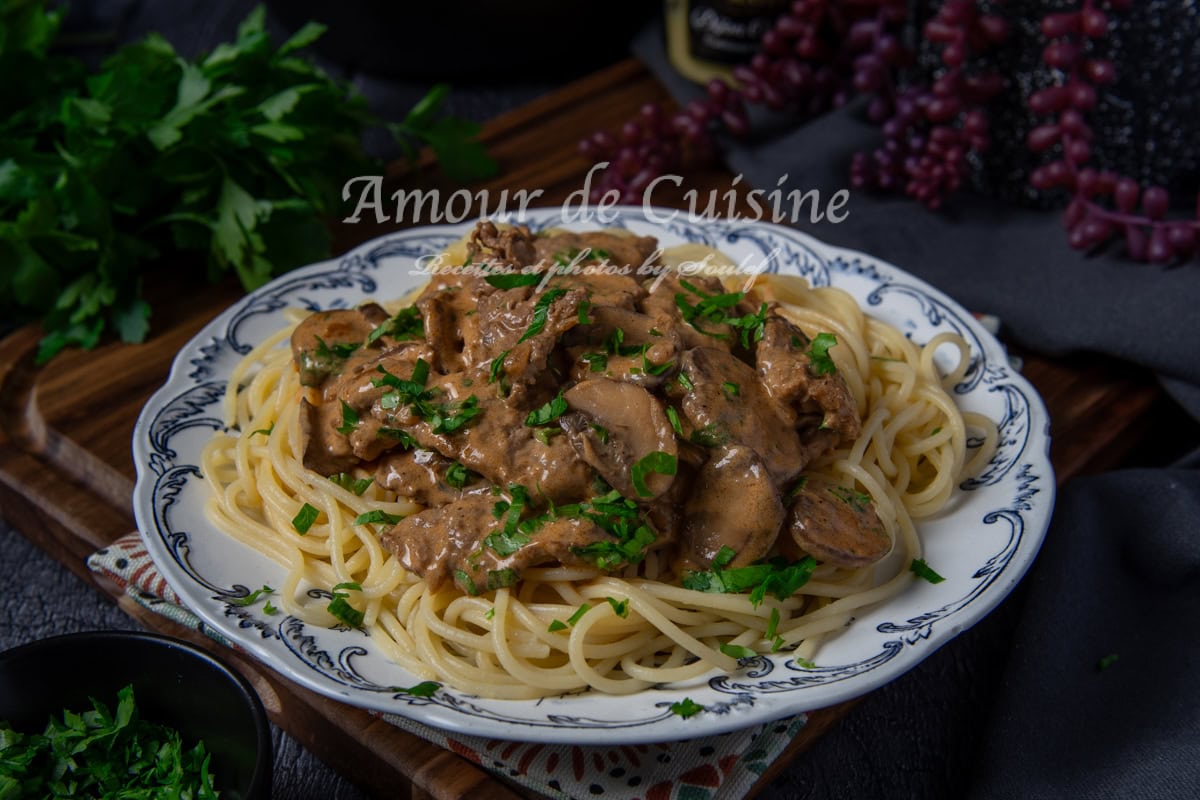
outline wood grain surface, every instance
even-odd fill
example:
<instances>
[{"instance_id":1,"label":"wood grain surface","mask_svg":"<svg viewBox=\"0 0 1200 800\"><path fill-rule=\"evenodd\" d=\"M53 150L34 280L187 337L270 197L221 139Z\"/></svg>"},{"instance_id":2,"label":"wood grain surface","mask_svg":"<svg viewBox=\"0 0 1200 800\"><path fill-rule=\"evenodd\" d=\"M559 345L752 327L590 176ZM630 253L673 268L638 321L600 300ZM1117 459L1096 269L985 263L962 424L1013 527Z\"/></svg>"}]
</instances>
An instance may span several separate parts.
<instances>
[{"instance_id":1,"label":"wood grain surface","mask_svg":"<svg viewBox=\"0 0 1200 800\"><path fill-rule=\"evenodd\" d=\"M180 282L169 260L162 261L160 278L149 287L155 309L150 338L142 345L107 343L90 352L68 351L44 368L32 360L40 332L36 327L19 330L0 342L0 506L7 521L74 573L112 597L124 597L115 587L98 584L85 565L87 556L134 528L130 501L135 474L130 448L133 426L144 402L165 380L178 349L240 294L232 281L210 286ZM121 606L144 626L216 649L251 679L276 723L327 762L378 795L423 798L510 798L525 795L467 761L352 708L300 688L267 669L122 599ZM501 166L499 177L471 189L543 189L539 205L557 205L580 186L590 164L576 154L576 143L589 131L614 128L646 102L667 100L665 90L637 63L629 60L487 123L482 137ZM1046 400L1052 423L1051 455L1059 480L1116 465L1154 424L1153 406L1162 396L1150 375L1100 358L1084 357L1053 361L1026 353L1025 373ZM761 788L852 708L853 702L817 711L786 752L755 786ZM388 171L388 186L456 189L426 162ZM398 227L363 223L334 225L339 251ZM688 173L689 188L728 188L731 175L717 168ZM668 205L681 198L656 193L656 199Z\"/></svg>"}]
</instances>

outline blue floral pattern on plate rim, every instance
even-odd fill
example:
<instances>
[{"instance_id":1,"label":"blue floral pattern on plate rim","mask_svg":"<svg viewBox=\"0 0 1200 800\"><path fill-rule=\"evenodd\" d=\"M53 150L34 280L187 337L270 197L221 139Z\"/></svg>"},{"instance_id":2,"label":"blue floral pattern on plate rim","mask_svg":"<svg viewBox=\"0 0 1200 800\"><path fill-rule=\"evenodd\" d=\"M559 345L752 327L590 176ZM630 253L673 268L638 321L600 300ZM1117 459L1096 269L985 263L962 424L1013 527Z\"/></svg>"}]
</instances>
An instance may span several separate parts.
<instances>
[{"instance_id":1,"label":"blue floral pattern on plate rim","mask_svg":"<svg viewBox=\"0 0 1200 800\"><path fill-rule=\"evenodd\" d=\"M622 208L608 225L658 237L663 245L691 242L715 246L746 266L805 277L813 286L835 286L850 292L868 313L888 321L919 343L947 329L963 335L971 346L971 369L954 391L960 406L987 414L1000 425L1000 445L994 457L938 517L919 524L927 561L947 579L936 585L917 580L900 596L867 610L819 651L814 665L804 666L785 653L743 660L735 674L713 674L684 686L655 687L624 698L581 693L530 701L491 700L443 687L429 697L414 697L396 689L420 681L388 660L363 632L343 627L327 629L231 602L263 584L279 585L283 568L214 529L202 513L207 490L197 463L203 442L221 427L220 398L233 365L257 342L282 325L284 308L324 309L353 306L370 297L385 300L403 295L425 279L411 268L417 258L438 252L470 228L470 224L409 229L363 244L342 257L293 271L245 297L208 324L178 355L166 384L148 401L135 427L133 447L138 476L133 502L140 531L153 560L190 609L235 644L289 678L327 696L376 711L394 713L449 730L504 739L583 744L633 744L706 736L827 706L861 695L903 674L996 606L1028 569L1044 537L1053 505L1055 482L1049 459L1048 415L1038 394L1010 365L1002 346L956 303L915 277L866 255L829 246L797 231L768 223L649 221L641 209ZM670 713L670 705L686 696L706 707L689 720ZM559 209L532 211L528 221L535 230L559 223ZM565 226L581 230L601 226L588 220Z\"/></svg>"}]
</instances>

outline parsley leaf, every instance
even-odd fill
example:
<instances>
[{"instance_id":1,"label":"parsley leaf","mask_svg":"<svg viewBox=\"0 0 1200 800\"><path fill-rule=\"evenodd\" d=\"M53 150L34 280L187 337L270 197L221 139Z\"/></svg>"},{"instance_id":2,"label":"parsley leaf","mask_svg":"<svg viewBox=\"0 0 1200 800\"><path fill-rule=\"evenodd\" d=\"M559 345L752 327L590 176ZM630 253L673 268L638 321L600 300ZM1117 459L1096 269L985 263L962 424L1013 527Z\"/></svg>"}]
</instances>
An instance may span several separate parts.
<instances>
[{"instance_id":1,"label":"parsley leaf","mask_svg":"<svg viewBox=\"0 0 1200 800\"><path fill-rule=\"evenodd\" d=\"M838 343L836 337L830 333L820 333L812 340L810 350L806 353L810 360L810 368L814 375L837 374L836 365L828 354L829 349Z\"/></svg>"},{"instance_id":2,"label":"parsley leaf","mask_svg":"<svg viewBox=\"0 0 1200 800\"><path fill-rule=\"evenodd\" d=\"M467 469L464 465L458 462L453 462L445 471L445 482L452 487L460 489L464 488L468 483L473 481L478 475L472 471Z\"/></svg>"},{"instance_id":3,"label":"parsley leaf","mask_svg":"<svg viewBox=\"0 0 1200 800\"><path fill-rule=\"evenodd\" d=\"M251 592L245 596L240 598L228 599L227 602L233 605L243 607L250 606L266 595L273 594L275 590L264 584L260 589Z\"/></svg>"},{"instance_id":4,"label":"parsley leaf","mask_svg":"<svg viewBox=\"0 0 1200 800\"><path fill-rule=\"evenodd\" d=\"M503 368L504 362L510 351L505 350L493 359L489 371L489 383L494 383L503 373Z\"/></svg>"},{"instance_id":5,"label":"parsley leaf","mask_svg":"<svg viewBox=\"0 0 1200 800\"><path fill-rule=\"evenodd\" d=\"M686 697L681 701L671 704L670 709L671 713L686 719L695 715L705 710L705 706L696 703L689 698Z\"/></svg>"},{"instance_id":6,"label":"parsley leaf","mask_svg":"<svg viewBox=\"0 0 1200 800\"><path fill-rule=\"evenodd\" d=\"M408 688L398 687L391 687L393 691L415 697L426 698L432 697L443 684L433 681L424 681Z\"/></svg>"},{"instance_id":7,"label":"parsley leaf","mask_svg":"<svg viewBox=\"0 0 1200 800\"><path fill-rule=\"evenodd\" d=\"M758 655L753 649L744 646L729 644L721 644L719 649L724 654L733 658L740 659L751 658Z\"/></svg>"},{"instance_id":8,"label":"parsley leaf","mask_svg":"<svg viewBox=\"0 0 1200 800\"><path fill-rule=\"evenodd\" d=\"M311 527L316 521L320 514L320 510L305 502L292 521L292 525L295 530L302 535L307 534Z\"/></svg>"},{"instance_id":9,"label":"parsley leaf","mask_svg":"<svg viewBox=\"0 0 1200 800\"><path fill-rule=\"evenodd\" d=\"M732 549L722 547L710 570L688 572L682 580L683 587L691 590L718 593L741 593L749 591L749 599L754 606L758 606L768 594L782 600L792 595L809 580L817 564L811 556L791 563L782 558L776 557L766 562L729 569L724 568L732 559Z\"/></svg>"},{"instance_id":10,"label":"parsley leaf","mask_svg":"<svg viewBox=\"0 0 1200 800\"><path fill-rule=\"evenodd\" d=\"M341 401L342 419L342 424L335 429L343 435L350 435L359 423L360 417L357 411L356 411L344 401Z\"/></svg>"},{"instance_id":11,"label":"parsley leaf","mask_svg":"<svg viewBox=\"0 0 1200 800\"><path fill-rule=\"evenodd\" d=\"M375 509L356 516L353 525L376 524L396 525L403 517L399 515L394 515L379 509Z\"/></svg>"},{"instance_id":12,"label":"parsley leaf","mask_svg":"<svg viewBox=\"0 0 1200 800\"><path fill-rule=\"evenodd\" d=\"M539 408L530 412L524 421L526 426L533 426L546 425L558 419L569 409L561 389L556 397Z\"/></svg>"},{"instance_id":13,"label":"parsley leaf","mask_svg":"<svg viewBox=\"0 0 1200 800\"><path fill-rule=\"evenodd\" d=\"M629 599L618 601L611 597L606 597L605 599L610 605L616 615L622 618L627 618L629 613Z\"/></svg>"},{"instance_id":14,"label":"parsley leaf","mask_svg":"<svg viewBox=\"0 0 1200 800\"><path fill-rule=\"evenodd\" d=\"M631 481L638 496L649 497L653 495L646 483L646 476L651 473L673 476L677 473L677 457L661 451L653 451L634 464L631 470Z\"/></svg>"},{"instance_id":15,"label":"parsley leaf","mask_svg":"<svg viewBox=\"0 0 1200 800\"><path fill-rule=\"evenodd\" d=\"M329 477L329 480L342 488L352 492L357 496L361 496L371 485L375 479L369 478L356 479L346 473L338 473Z\"/></svg>"},{"instance_id":16,"label":"parsley leaf","mask_svg":"<svg viewBox=\"0 0 1200 800\"><path fill-rule=\"evenodd\" d=\"M919 577L924 579L930 583L935 584L942 582L946 579L930 567L921 559L914 559L910 566L910 570Z\"/></svg>"},{"instance_id":17,"label":"parsley leaf","mask_svg":"<svg viewBox=\"0 0 1200 800\"><path fill-rule=\"evenodd\" d=\"M524 334L517 340L517 344L524 342L540 333L544 328L547 320L550 306L553 302L567 293L566 289L554 288L544 292L535 303L530 325Z\"/></svg>"},{"instance_id":18,"label":"parsley leaf","mask_svg":"<svg viewBox=\"0 0 1200 800\"><path fill-rule=\"evenodd\" d=\"M666 408L666 415L672 427L677 435L681 436L683 435L683 431L677 410L672 406L668 405Z\"/></svg>"},{"instance_id":19,"label":"parsley leaf","mask_svg":"<svg viewBox=\"0 0 1200 800\"><path fill-rule=\"evenodd\" d=\"M424 338L424 329L422 316L416 306L410 306L400 310L392 317L372 330L365 341L367 345L372 344L385 335L401 341Z\"/></svg>"}]
</instances>

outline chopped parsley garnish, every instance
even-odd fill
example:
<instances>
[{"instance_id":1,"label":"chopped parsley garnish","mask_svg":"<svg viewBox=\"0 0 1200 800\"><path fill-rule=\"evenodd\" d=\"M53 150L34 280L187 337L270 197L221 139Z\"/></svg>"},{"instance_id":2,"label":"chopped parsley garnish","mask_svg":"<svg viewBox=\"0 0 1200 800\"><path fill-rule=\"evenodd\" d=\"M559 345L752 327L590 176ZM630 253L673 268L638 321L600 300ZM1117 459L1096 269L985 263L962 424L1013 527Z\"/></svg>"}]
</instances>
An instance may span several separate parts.
<instances>
[{"instance_id":1,"label":"chopped parsley garnish","mask_svg":"<svg viewBox=\"0 0 1200 800\"><path fill-rule=\"evenodd\" d=\"M521 287L538 285L541 281L543 276L537 273L522 274L518 273L502 274L490 275L485 278L486 282L494 287L505 290Z\"/></svg>"},{"instance_id":2,"label":"chopped parsley garnish","mask_svg":"<svg viewBox=\"0 0 1200 800\"><path fill-rule=\"evenodd\" d=\"M782 636L776 635L772 641L771 650L772 654L777 652L784 647L786 643Z\"/></svg>"},{"instance_id":3,"label":"chopped parsley garnish","mask_svg":"<svg viewBox=\"0 0 1200 800\"><path fill-rule=\"evenodd\" d=\"M504 557L510 556L532 541L530 536L519 530L507 531L502 530L491 533L482 540L483 546L489 548L498 555Z\"/></svg>"},{"instance_id":4,"label":"chopped parsley garnish","mask_svg":"<svg viewBox=\"0 0 1200 800\"><path fill-rule=\"evenodd\" d=\"M537 335L544 329L548 316L550 306L553 302L567 293L565 289L555 288L546 291L541 295L535 304L531 320L530 326L517 342L519 344Z\"/></svg>"},{"instance_id":5,"label":"chopped parsley garnish","mask_svg":"<svg viewBox=\"0 0 1200 800\"><path fill-rule=\"evenodd\" d=\"M389 319L371 331L366 340L366 345L371 345L383 336L387 335L398 340L404 340L419 339L424 337L423 321L419 309L415 306L410 306L402 309Z\"/></svg>"},{"instance_id":6,"label":"chopped parsley garnish","mask_svg":"<svg viewBox=\"0 0 1200 800\"><path fill-rule=\"evenodd\" d=\"M720 446L728 441L728 435L725 431L715 424L709 424L701 428L697 429L693 431L689 439L690 443L705 447L714 448Z\"/></svg>"},{"instance_id":7,"label":"chopped parsley garnish","mask_svg":"<svg viewBox=\"0 0 1200 800\"><path fill-rule=\"evenodd\" d=\"M752 649L744 646L725 643L721 645L719 649L724 654L733 658L739 659L751 658L757 656L757 653Z\"/></svg>"},{"instance_id":8,"label":"chopped parsley garnish","mask_svg":"<svg viewBox=\"0 0 1200 800\"><path fill-rule=\"evenodd\" d=\"M741 345L748 350L753 342L760 341L764 335L767 307L767 303L762 303L757 313L727 319L726 323L740 331Z\"/></svg>"},{"instance_id":9,"label":"chopped parsley garnish","mask_svg":"<svg viewBox=\"0 0 1200 800\"><path fill-rule=\"evenodd\" d=\"M460 569L454 570L454 576L456 580L465 590L469 595L474 596L479 594L478 588L469 574Z\"/></svg>"},{"instance_id":10,"label":"chopped parsley garnish","mask_svg":"<svg viewBox=\"0 0 1200 800\"><path fill-rule=\"evenodd\" d=\"M493 619L495 614L495 606L487 610L484 615L484 618L489 621Z\"/></svg>"},{"instance_id":11,"label":"chopped parsley garnish","mask_svg":"<svg viewBox=\"0 0 1200 800\"><path fill-rule=\"evenodd\" d=\"M474 480L478 475L458 462L454 462L445 470L445 480L448 485L455 488L461 489Z\"/></svg>"},{"instance_id":12,"label":"chopped parsley garnish","mask_svg":"<svg viewBox=\"0 0 1200 800\"><path fill-rule=\"evenodd\" d=\"M1103 656L1097 663L1098 670L1103 671L1111 666L1119 660L1119 654L1114 653Z\"/></svg>"},{"instance_id":13,"label":"chopped parsley garnish","mask_svg":"<svg viewBox=\"0 0 1200 800\"><path fill-rule=\"evenodd\" d=\"M268 615L274 615L278 613L278 609L272 605L272 603L268 600L264 605L263 612Z\"/></svg>"},{"instance_id":14,"label":"chopped parsley garnish","mask_svg":"<svg viewBox=\"0 0 1200 800\"><path fill-rule=\"evenodd\" d=\"M814 375L818 376L837 373L837 369L832 359L828 354L829 349L838 343L836 337L831 333L820 333L812 340L810 349L806 354L810 360L810 368Z\"/></svg>"},{"instance_id":15,"label":"chopped parsley garnish","mask_svg":"<svg viewBox=\"0 0 1200 800\"><path fill-rule=\"evenodd\" d=\"M943 582L946 579L928 566L924 560L920 559L914 559L910 566L910 571L932 584Z\"/></svg>"},{"instance_id":16,"label":"chopped parsley garnish","mask_svg":"<svg viewBox=\"0 0 1200 800\"><path fill-rule=\"evenodd\" d=\"M682 436L683 432L682 426L679 418L678 413L674 407L668 405L666 408L666 415L672 427L677 435Z\"/></svg>"},{"instance_id":17,"label":"chopped parsley garnish","mask_svg":"<svg viewBox=\"0 0 1200 800\"><path fill-rule=\"evenodd\" d=\"M349 595L340 590L347 589L361 592L362 586L355 582L344 582L336 585L331 589L332 597L327 607L330 614L340 621L353 628L358 628L362 626L365 614L346 601Z\"/></svg>"},{"instance_id":18,"label":"chopped parsley garnish","mask_svg":"<svg viewBox=\"0 0 1200 800\"><path fill-rule=\"evenodd\" d=\"M653 451L634 464L631 470L631 481L638 496L647 497L654 496L646 483L646 476L651 473L673 476L677 473L677 457L662 451Z\"/></svg>"},{"instance_id":19,"label":"chopped parsley garnish","mask_svg":"<svg viewBox=\"0 0 1200 800\"><path fill-rule=\"evenodd\" d=\"M580 325L587 325L592 324L589 314L592 304L590 301L584 300L586 301L581 302L578 309L577 323Z\"/></svg>"},{"instance_id":20,"label":"chopped parsley garnish","mask_svg":"<svg viewBox=\"0 0 1200 800\"><path fill-rule=\"evenodd\" d=\"M727 382L722 383L722 388L726 394L732 397L736 397L740 395L740 389L739 385L733 382Z\"/></svg>"},{"instance_id":21,"label":"chopped parsley garnish","mask_svg":"<svg viewBox=\"0 0 1200 800\"><path fill-rule=\"evenodd\" d=\"M799 666L805 669L815 669L816 667L815 663L808 659L800 658L795 659L795 663Z\"/></svg>"},{"instance_id":22,"label":"chopped parsley garnish","mask_svg":"<svg viewBox=\"0 0 1200 800\"><path fill-rule=\"evenodd\" d=\"M778 608L772 608L768 625L764 633L764 638L771 639L776 637L778 625L780 621L780 613Z\"/></svg>"},{"instance_id":23,"label":"chopped parsley garnish","mask_svg":"<svg viewBox=\"0 0 1200 800\"><path fill-rule=\"evenodd\" d=\"M432 697L443 684L433 681L425 681L408 688L400 687L391 687L393 691L415 697L424 698Z\"/></svg>"},{"instance_id":24,"label":"chopped parsley garnish","mask_svg":"<svg viewBox=\"0 0 1200 800\"><path fill-rule=\"evenodd\" d=\"M505 350L493 359L489 371L489 383L494 383L503 373L503 368L504 362L510 351Z\"/></svg>"},{"instance_id":25,"label":"chopped parsley garnish","mask_svg":"<svg viewBox=\"0 0 1200 800\"><path fill-rule=\"evenodd\" d=\"M546 425L558 419L568 410L568 405L561 391L553 399L542 406L530 412L524 421L526 426L533 426Z\"/></svg>"},{"instance_id":26,"label":"chopped parsley garnish","mask_svg":"<svg viewBox=\"0 0 1200 800\"><path fill-rule=\"evenodd\" d=\"M689 698L686 697L681 701L671 704L670 709L671 713L686 719L695 715L705 710L704 706L696 703Z\"/></svg>"},{"instance_id":27,"label":"chopped parsley garnish","mask_svg":"<svg viewBox=\"0 0 1200 800\"><path fill-rule=\"evenodd\" d=\"M373 478L368 478L356 479L352 476L346 473L338 473L329 477L329 480L344 489L360 497L373 482Z\"/></svg>"},{"instance_id":28,"label":"chopped parsley garnish","mask_svg":"<svg viewBox=\"0 0 1200 800\"><path fill-rule=\"evenodd\" d=\"M354 353L362 344L357 342L351 343L336 343L332 346L328 345L323 338L319 336L315 336L317 343L316 353L317 357L329 360L344 360Z\"/></svg>"},{"instance_id":29,"label":"chopped parsley garnish","mask_svg":"<svg viewBox=\"0 0 1200 800\"><path fill-rule=\"evenodd\" d=\"M269 437L273 430L275 426L275 422L273 420L267 428L259 429L251 432L250 436L261 434L265 435Z\"/></svg>"},{"instance_id":30,"label":"chopped parsley garnish","mask_svg":"<svg viewBox=\"0 0 1200 800\"><path fill-rule=\"evenodd\" d=\"M677 380L680 386L686 391L692 391L694 388L694 384L686 374L682 371L677 375Z\"/></svg>"},{"instance_id":31,"label":"chopped parsley garnish","mask_svg":"<svg viewBox=\"0 0 1200 800\"><path fill-rule=\"evenodd\" d=\"M790 503L804 489L808 482L808 476L801 476L792 487L785 495L784 500L785 503Z\"/></svg>"},{"instance_id":32,"label":"chopped parsley garnish","mask_svg":"<svg viewBox=\"0 0 1200 800\"><path fill-rule=\"evenodd\" d=\"M403 517L399 515L394 515L379 509L375 509L356 516L353 525L376 524L396 525Z\"/></svg>"},{"instance_id":33,"label":"chopped parsley garnish","mask_svg":"<svg viewBox=\"0 0 1200 800\"><path fill-rule=\"evenodd\" d=\"M554 618L548 626L548 632L555 632L568 629L568 625L560 620Z\"/></svg>"},{"instance_id":34,"label":"chopped parsley garnish","mask_svg":"<svg viewBox=\"0 0 1200 800\"><path fill-rule=\"evenodd\" d=\"M340 433L347 436L352 433L359 423L360 417L357 411L356 411L343 400L341 402L342 420L342 424L335 429Z\"/></svg>"},{"instance_id":35,"label":"chopped parsley garnish","mask_svg":"<svg viewBox=\"0 0 1200 800\"><path fill-rule=\"evenodd\" d=\"M115 709L93 698L89 710L64 710L61 715L51 715L40 734L26 734L13 729L8 722L0 722L0 798L124 798L140 800L151 798L193 798L197 800L214 800L219 796L210 770L212 758L203 741L186 748L179 730L143 719L137 708L131 683L118 690Z\"/></svg>"},{"instance_id":36,"label":"chopped parsley garnish","mask_svg":"<svg viewBox=\"0 0 1200 800\"><path fill-rule=\"evenodd\" d=\"M494 590L509 587L515 584L519 578L518 574L514 568L503 568L498 570L488 570L487 575L487 590Z\"/></svg>"},{"instance_id":37,"label":"chopped parsley garnish","mask_svg":"<svg viewBox=\"0 0 1200 800\"><path fill-rule=\"evenodd\" d=\"M590 610L591 606L585 602L569 617L567 621L569 625L573 626L579 622L586 613Z\"/></svg>"},{"instance_id":38,"label":"chopped parsley garnish","mask_svg":"<svg viewBox=\"0 0 1200 800\"><path fill-rule=\"evenodd\" d=\"M539 427L534 430L534 436L535 440L544 445L549 446L551 441L552 437L562 432L557 428Z\"/></svg>"},{"instance_id":39,"label":"chopped parsley garnish","mask_svg":"<svg viewBox=\"0 0 1200 800\"><path fill-rule=\"evenodd\" d=\"M600 248L591 248L590 253L591 257L597 260L607 260L611 258L611 254L607 250Z\"/></svg>"},{"instance_id":40,"label":"chopped parsley garnish","mask_svg":"<svg viewBox=\"0 0 1200 800\"><path fill-rule=\"evenodd\" d=\"M379 436L399 440L401 449L407 450L415 447L417 443L413 436L402 429L390 427L381 427L378 432Z\"/></svg>"},{"instance_id":41,"label":"chopped parsley garnish","mask_svg":"<svg viewBox=\"0 0 1200 800\"><path fill-rule=\"evenodd\" d=\"M260 589L251 592L245 596L240 598L228 599L227 602L236 606L246 607L253 604L263 597L274 593L274 589L264 584Z\"/></svg>"},{"instance_id":42,"label":"chopped parsley garnish","mask_svg":"<svg viewBox=\"0 0 1200 800\"><path fill-rule=\"evenodd\" d=\"M580 255L579 249L572 247L565 251L561 251L553 255L553 259L557 266L564 268L570 266L574 259Z\"/></svg>"},{"instance_id":43,"label":"chopped parsley garnish","mask_svg":"<svg viewBox=\"0 0 1200 800\"><path fill-rule=\"evenodd\" d=\"M305 502L292 521L292 525L295 530L302 535L305 535L316 521L320 513L319 509L306 502Z\"/></svg>"},{"instance_id":44,"label":"chopped parsley garnish","mask_svg":"<svg viewBox=\"0 0 1200 800\"><path fill-rule=\"evenodd\" d=\"M618 601L611 597L606 597L605 599L610 605L616 615L622 618L627 618L629 613L629 603L628 599Z\"/></svg>"},{"instance_id":45,"label":"chopped parsley garnish","mask_svg":"<svg viewBox=\"0 0 1200 800\"><path fill-rule=\"evenodd\" d=\"M607 444L610 439L609 431L603 426L597 423L591 423L590 426L602 443Z\"/></svg>"},{"instance_id":46,"label":"chopped parsley garnish","mask_svg":"<svg viewBox=\"0 0 1200 800\"><path fill-rule=\"evenodd\" d=\"M440 404L432 402L434 390L424 388L429 372L429 364L419 357L409 380L402 379L389 372L381 365L376 368L384 377L371 380L374 386L387 386L396 390L381 397L380 404L386 408L395 408L402 404L408 405L415 414L429 423L431 431L436 434L454 433L468 424L483 411L478 406L478 400L473 394L458 403Z\"/></svg>"},{"instance_id":47,"label":"chopped parsley garnish","mask_svg":"<svg viewBox=\"0 0 1200 800\"><path fill-rule=\"evenodd\" d=\"M756 608L768 594L782 600L792 595L809 580L818 563L810 555L799 561L789 563L781 557L775 557L766 562L730 569L725 568L737 554L731 547L723 546L714 559L710 570L688 572L681 581L684 588L697 591L720 593L735 593L750 592L749 599Z\"/></svg>"},{"instance_id":48,"label":"chopped parsley garnish","mask_svg":"<svg viewBox=\"0 0 1200 800\"><path fill-rule=\"evenodd\" d=\"M581 359L588 364L591 372L596 373L604 372L607 368L608 357L605 353L595 352L581 354Z\"/></svg>"},{"instance_id":49,"label":"chopped parsley garnish","mask_svg":"<svg viewBox=\"0 0 1200 800\"><path fill-rule=\"evenodd\" d=\"M839 500L848 504L857 512L864 512L869 508L871 501L871 496L862 492L852 489L840 486L829 487L830 493L834 495Z\"/></svg>"},{"instance_id":50,"label":"chopped parsley garnish","mask_svg":"<svg viewBox=\"0 0 1200 800\"><path fill-rule=\"evenodd\" d=\"M640 350L641 354L641 369L645 374L653 376L660 376L667 372L674 366L674 362L670 361L660 364L654 364L648 360L648 351L652 345L647 343L641 346Z\"/></svg>"}]
</instances>

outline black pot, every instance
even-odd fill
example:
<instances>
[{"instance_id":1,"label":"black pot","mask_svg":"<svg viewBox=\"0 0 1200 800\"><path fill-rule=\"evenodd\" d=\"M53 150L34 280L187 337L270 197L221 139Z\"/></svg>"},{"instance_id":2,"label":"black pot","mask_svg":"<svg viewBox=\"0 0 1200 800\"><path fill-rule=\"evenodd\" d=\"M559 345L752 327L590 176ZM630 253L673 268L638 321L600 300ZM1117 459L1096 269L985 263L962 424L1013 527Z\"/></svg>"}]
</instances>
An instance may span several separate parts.
<instances>
[{"instance_id":1,"label":"black pot","mask_svg":"<svg viewBox=\"0 0 1200 800\"><path fill-rule=\"evenodd\" d=\"M65 708L75 712L91 709L90 697L113 707L120 689L132 683L140 718L179 730L187 747L202 739L210 754L215 786L226 800L269 800L271 791L273 757L270 727L260 700L245 678L216 658L187 643L157 635L115 631L65 635L41 640L0 653L0 717L21 732L41 733L51 716L60 716Z\"/></svg>"}]
</instances>

